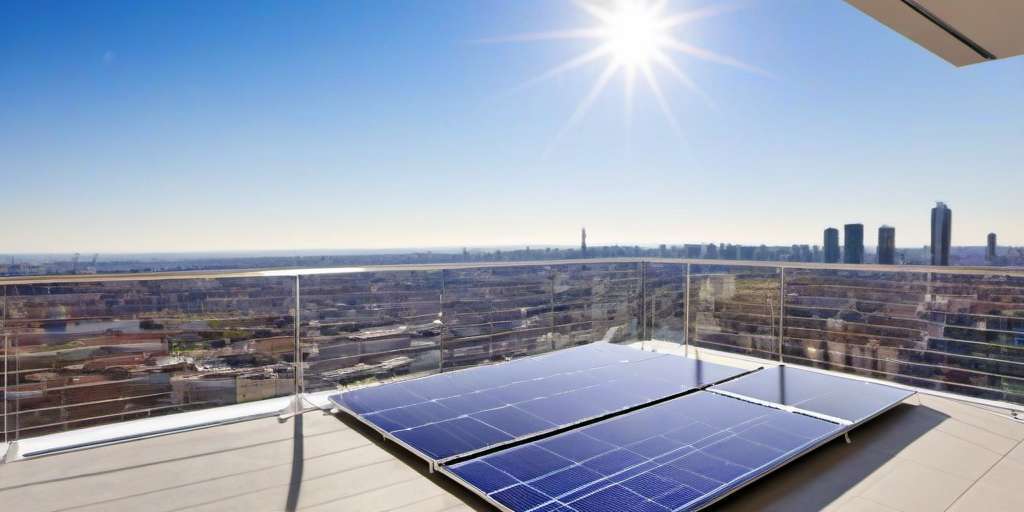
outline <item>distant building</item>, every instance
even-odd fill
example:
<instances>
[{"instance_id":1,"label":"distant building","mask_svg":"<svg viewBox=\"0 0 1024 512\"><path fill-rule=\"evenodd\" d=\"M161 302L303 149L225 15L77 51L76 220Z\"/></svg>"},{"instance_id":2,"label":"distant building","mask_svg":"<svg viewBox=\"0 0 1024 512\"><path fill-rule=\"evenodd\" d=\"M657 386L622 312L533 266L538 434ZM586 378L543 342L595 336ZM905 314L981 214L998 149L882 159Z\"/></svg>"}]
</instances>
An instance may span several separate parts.
<instances>
[{"instance_id":1,"label":"distant building","mask_svg":"<svg viewBox=\"0 0 1024 512\"><path fill-rule=\"evenodd\" d=\"M863 233L863 224L846 224L844 227L844 240L843 259L844 263L853 264L859 264L863 263L864 256Z\"/></svg>"},{"instance_id":2,"label":"distant building","mask_svg":"<svg viewBox=\"0 0 1024 512\"><path fill-rule=\"evenodd\" d=\"M704 256L707 259L719 259L719 253L718 246L714 244L707 244L706 249Z\"/></svg>"},{"instance_id":3,"label":"distant building","mask_svg":"<svg viewBox=\"0 0 1024 512\"><path fill-rule=\"evenodd\" d=\"M750 261L755 260L755 256L756 248L752 246L740 246L739 249L740 255L740 259Z\"/></svg>"},{"instance_id":4,"label":"distant building","mask_svg":"<svg viewBox=\"0 0 1024 512\"><path fill-rule=\"evenodd\" d=\"M829 227L824 232L824 263L836 263L840 261L839 234L838 229Z\"/></svg>"},{"instance_id":5,"label":"distant building","mask_svg":"<svg viewBox=\"0 0 1024 512\"><path fill-rule=\"evenodd\" d=\"M951 222L952 212L943 202L938 202L931 212L931 265L944 266L949 265L950 244L951 236Z\"/></svg>"},{"instance_id":6,"label":"distant building","mask_svg":"<svg viewBox=\"0 0 1024 512\"><path fill-rule=\"evenodd\" d=\"M822 261L822 255L820 246L814 245L812 248L812 254L811 261L818 262Z\"/></svg>"},{"instance_id":7,"label":"distant building","mask_svg":"<svg viewBox=\"0 0 1024 512\"><path fill-rule=\"evenodd\" d=\"M805 244L801 244L799 247L800 253L800 261L805 262L810 262L814 261L814 257L811 249L809 245Z\"/></svg>"},{"instance_id":8,"label":"distant building","mask_svg":"<svg viewBox=\"0 0 1024 512\"><path fill-rule=\"evenodd\" d=\"M684 246L687 259L688 258L695 259L701 257L703 246L698 244L687 244Z\"/></svg>"},{"instance_id":9,"label":"distant building","mask_svg":"<svg viewBox=\"0 0 1024 512\"><path fill-rule=\"evenodd\" d=\"M586 240L587 236L586 231L584 226L581 230L581 254L586 257L587 249L587 245Z\"/></svg>"},{"instance_id":10,"label":"distant building","mask_svg":"<svg viewBox=\"0 0 1024 512\"><path fill-rule=\"evenodd\" d=\"M800 246L796 244L792 244L788 256L788 260L792 262L801 262Z\"/></svg>"},{"instance_id":11,"label":"distant building","mask_svg":"<svg viewBox=\"0 0 1024 512\"><path fill-rule=\"evenodd\" d=\"M739 259L739 246L729 244L724 246L724 249L721 249L720 252L722 259L733 260Z\"/></svg>"},{"instance_id":12,"label":"distant building","mask_svg":"<svg viewBox=\"0 0 1024 512\"><path fill-rule=\"evenodd\" d=\"M895 238L895 228L890 226L882 226L879 228L878 233L877 259L878 264L886 264L891 265L896 263Z\"/></svg>"},{"instance_id":13,"label":"distant building","mask_svg":"<svg viewBox=\"0 0 1024 512\"><path fill-rule=\"evenodd\" d=\"M987 236L986 261L990 263L994 263L997 257L996 253L997 245L997 235L994 233L989 233Z\"/></svg>"}]
</instances>

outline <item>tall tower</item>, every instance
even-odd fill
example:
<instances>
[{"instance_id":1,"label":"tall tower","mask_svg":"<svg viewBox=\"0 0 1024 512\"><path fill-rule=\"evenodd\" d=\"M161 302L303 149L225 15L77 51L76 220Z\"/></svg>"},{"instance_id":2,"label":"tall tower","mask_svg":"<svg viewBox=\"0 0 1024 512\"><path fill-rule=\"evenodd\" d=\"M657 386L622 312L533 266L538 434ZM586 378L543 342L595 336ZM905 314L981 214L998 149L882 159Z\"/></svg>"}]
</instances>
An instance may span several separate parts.
<instances>
[{"instance_id":1,"label":"tall tower","mask_svg":"<svg viewBox=\"0 0 1024 512\"><path fill-rule=\"evenodd\" d=\"M581 227L581 252L583 256L586 256L587 250L587 245L586 240L587 236L586 231L584 226L582 229Z\"/></svg>"},{"instance_id":2,"label":"tall tower","mask_svg":"<svg viewBox=\"0 0 1024 512\"><path fill-rule=\"evenodd\" d=\"M839 236L838 229L829 227L824 232L824 263L836 263L840 261Z\"/></svg>"},{"instance_id":3,"label":"tall tower","mask_svg":"<svg viewBox=\"0 0 1024 512\"><path fill-rule=\"evenodd\" d=\"M996 261L997 237L996 233L988 233L987 238L986 261L990 263L994 263Z\"/></svg>"},{"instance_id":4,"label":"tall tower","mask_svg":"<svg viewBox=\"0 0 1024 512\"><path fill-rule=\"evenodd\" d=\"M877 260L878 264L886 264L890 265L895 264L896 259L895 244L895 228L890 226L883 225L879 228L878 233Z\"/></svg>"},{"instance_id":5,"label":"tall tower","mask_svg":"<svg viewBox=\"0 0 1024 512\"><path fill-rule=\"evenodd\" d=\"M859 264L863 263L864 256L863 233L863 224L846 224L844 227L844 244L843 257L844 263L853 264Z\"/></svg>"},{"instance_id":6,"label":"tall tower","mask_svg":"<svg viewBox=\"0 0 1024 512\"><path fill-rule=\"evenodd\" d=\"M931 265L944 266L949 265L950 244L951 236L951 223L952 211L942 202L937 202L936 206L931 210Z\"/></svg>"}]
</instances>

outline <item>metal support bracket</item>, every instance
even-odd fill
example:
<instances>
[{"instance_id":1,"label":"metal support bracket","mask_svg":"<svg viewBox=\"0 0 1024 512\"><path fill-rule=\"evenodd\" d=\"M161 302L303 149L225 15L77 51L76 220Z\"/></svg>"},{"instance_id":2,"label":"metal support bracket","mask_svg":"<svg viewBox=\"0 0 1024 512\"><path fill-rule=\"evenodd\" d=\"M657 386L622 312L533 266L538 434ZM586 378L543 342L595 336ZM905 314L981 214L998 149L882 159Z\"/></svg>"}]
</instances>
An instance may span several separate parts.
<instances>
[{"instance_id":1,"label":"metal support bracket","mask_svg":"<svg viewBox=\"0 0 1024 512\"><path fill-rule=\"evenodd\" d=\"M6 452L0 460L0 463L6 464L18 460L18 442L13 440L7 447Z\"/></svg>"},{"instance_id":2,"label":"metal support bracket","mask_svg":"<svg viewBox=\"0 0 1024 512\"><path fill-rule=\"evenodd\" d=\"M289 403L289 405L279 411L278 416L278 422L284 422L296 416L312 411L321 409L306 398L305 394L301 394L297 395L293 395Z\"/></svg>"},{"instance_id":3,"label":"metal support bracket","mask_svg":"<svg viewBox=\"0 0 1024 512\"><path fill-rule=\"evenodd\" d=\"M852 442L852 441L849 435L849 432L845 432L847 433L844 433L844 437L847 444L851 444Z\"/></svg>"}]
</instances>

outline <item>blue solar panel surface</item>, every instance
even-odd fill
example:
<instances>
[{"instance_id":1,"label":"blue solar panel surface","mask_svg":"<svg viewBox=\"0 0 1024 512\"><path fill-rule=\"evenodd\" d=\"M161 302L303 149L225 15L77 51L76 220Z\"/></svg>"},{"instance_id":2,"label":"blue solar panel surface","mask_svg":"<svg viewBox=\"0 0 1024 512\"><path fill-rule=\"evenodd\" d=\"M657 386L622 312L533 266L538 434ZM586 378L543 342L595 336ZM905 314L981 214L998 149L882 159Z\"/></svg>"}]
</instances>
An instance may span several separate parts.
<instances>
[{"instance_id":1,"label":"blue solar panel surface","mask_svg":"<svg viewBox=\"0 0 1024 512\"><path fill-rule=\"evenodd\" d=\"M597 343L501 364L480 367L346 392L330 398L338 405L395 437L427 458L442 460L643 404L739 375L742 370L675 356L648 352L614 344Z\"/></svg>"},{"instance_id":2,"label":"blue solar panel surface","mask_svg":"<svg viewBox=\"0 0 1024 512\"><path fill-rule=\"evenodd\" d=\"M702 391L573 430L452 465L448 469L471 486L512 511L544 511L671 511L697 509L841 432L841 425Z\"/></svg>"},{"instance_id":3,"label":"blue solar panel surface","mask_svg":"<svg viewBox=\"0 0 1024 512\"><path fill-rule=\"evenodd\" d=\"M736 394L762 401L785 405L857 423L871 417L912 396L914 392L889 386L819 373L786 366L780 366L761 370L710 388Z\"/></svg>"}]
</instances>

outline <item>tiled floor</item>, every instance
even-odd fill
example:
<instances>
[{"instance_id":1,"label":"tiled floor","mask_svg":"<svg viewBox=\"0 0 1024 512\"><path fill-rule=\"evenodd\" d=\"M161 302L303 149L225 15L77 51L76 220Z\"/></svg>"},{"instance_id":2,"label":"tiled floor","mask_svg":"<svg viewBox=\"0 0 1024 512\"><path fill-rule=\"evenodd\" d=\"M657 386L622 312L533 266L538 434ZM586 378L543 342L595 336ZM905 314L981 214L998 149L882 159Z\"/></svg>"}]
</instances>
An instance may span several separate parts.
<instances>
[{"instance_id":1,"label":"tiled floor","mask_svg":"<svg viewBox=\"0 0 1024 512\"><path fill-rule=\"evenodd\" d=\"M8 464L0 467L0 510L33 511L231 511L331 510L416 512L486 510L482 503L460 493L455 484L427 475L424 462L408 458L395 447L386 445L334 417L315 412L305 414L300 422L279 423L274 417Z\"/></svg>"},{"instance_id":2,"label":"tiled floor","mask_svg":"<svg viewBox=\"0 0 1024 512\"><path fill-rule=\"evenodd\" d=\"M308 413L298 422L279 423L276 419L257 420L8 464L0 467L0 510L34 511L199 510L247 510L435 511L487 510L487 505L441 476L426 473L426 465L349 420L344 421L319 413ZM922 395L854 431L850 445L840 439L804 457L717 504L714 509L729 510L935 511L1024 511L1024 425L979 406ZM709 352L701 352L703 358L737 366L752 365Z\"/></svg>"}]
</instances>

